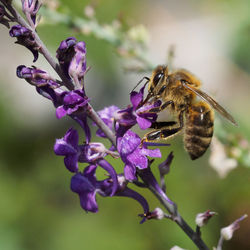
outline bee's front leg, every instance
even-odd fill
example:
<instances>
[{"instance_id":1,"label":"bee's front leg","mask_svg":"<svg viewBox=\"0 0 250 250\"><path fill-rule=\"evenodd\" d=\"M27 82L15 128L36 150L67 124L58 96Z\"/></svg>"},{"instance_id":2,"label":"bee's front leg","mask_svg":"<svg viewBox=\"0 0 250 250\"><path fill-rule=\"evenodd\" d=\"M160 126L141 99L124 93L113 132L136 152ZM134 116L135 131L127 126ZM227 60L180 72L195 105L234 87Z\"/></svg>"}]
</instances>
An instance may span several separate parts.
<instances>
[{"instance_id":1,"label":"bee's front leg","mask_svg":"<svg viewBox=\"0 0 250 250\"><path fill-rule=\"evenodd\" d=\"M146 112L153 113L158 113L162 111L167 108L170 104L173 104L173 101L170 100L170 101L165 102L161 104L161 106L154 108L151 109Z\"/></svg>"}]
</instances>

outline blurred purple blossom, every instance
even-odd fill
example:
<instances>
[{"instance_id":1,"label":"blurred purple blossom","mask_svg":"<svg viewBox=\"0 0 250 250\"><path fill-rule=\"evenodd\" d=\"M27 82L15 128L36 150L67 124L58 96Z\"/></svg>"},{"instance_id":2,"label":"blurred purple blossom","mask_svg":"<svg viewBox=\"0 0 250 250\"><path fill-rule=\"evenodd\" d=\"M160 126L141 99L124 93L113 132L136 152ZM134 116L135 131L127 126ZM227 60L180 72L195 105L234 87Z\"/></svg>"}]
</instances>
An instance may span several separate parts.
<instances>
[{"instance_id":1,"label":"blurred purple blossom","mask_svg":"<svg viewBox=\"0 0 250 250\"><path fill-rule=\"evenodd\" d=\"M79 82L81 82L83 79L87 69L86 64L86 47L85 42L82 41L75 44L74 48L75 53L74 56L73 56L69 66L68 72L72 79L76 79L74 78L77 77Z\"/></svg>"},{"instance_id":2,"label":"blurred purple blossom","mask_svg":"<svg viewBox=\"0 0 250 250\"><path fill-rule=\"evenodd\" d=\"M81 82L85 74L87 69L86 66L86 47L85 42L82 41L77 43L77 39L73 37L69 37L61 42L58 49L57 48L56 56L62 69L69 80L71 77L74 81L78 80L77 81Z\"/></svg>"},{"instance_id":3,"label":"blurred purple blossom","mask_svg":"<svg viewBox=\"0 0 250 250\"><path fill-rule=\"evenodd\" d=\"M24 46L31 51L34 57L33 62L36 62L38 58L39 52L38 54L39 47L36 43L31 30L30 30L25 27L20 26L22 25L15 25L13 26L12 26L9 32L10 36L12 37L16 37L17 39L16 43Z\"/></svg>"},{"instance_id":4,"label":"blurred purple blossom","mask_svg":"<svg viewBox=\"0 0 250 250\"><path fill-rule=\"evenodd\" d=\"M109 127L109 129L113 130L115 124L114 123L114 118L116 113L120 110L117 106L113 105L112 106L106 107L103 109L97 112L100 117L105 124ZM98 129L96 133L97 135L97 136L101 137L106 138L106 136L104 132L100 129ZM95 122L94 125L96 125Z\"/></svg>"},{"instance_id":5,"label":"blurred purple blossom","mask_svg":"<svg viewBox=\"0 0 250 250\"><path fill-rule=\"evenodd\" d=\"M66 115L70 115L74 113L75 112L80 111L87 108L87 105L89 101L88 97L84 94L83 90L77 89L79 90L66 91L61 94L61 97L63 101L62 105L58 106L56 110L56 115L58 119L60 119Z\"/></svg>"},{"instance_id":6,"label":"blurred purple blossom","mask_svg":"<svg viewBox=\"0 0 250 250\"><path fill-rule=\"evenodd\" d=\"M60 86L59 84L54 81L46 71L39 69L35 67L29 68L31 67L26 67L25 65L21 65L17 67L16 73L18 77L24 79L32 85L36 86L37 87L47 86L47 85L51 87L56 88Z\"/></svg>"}]
</instances>

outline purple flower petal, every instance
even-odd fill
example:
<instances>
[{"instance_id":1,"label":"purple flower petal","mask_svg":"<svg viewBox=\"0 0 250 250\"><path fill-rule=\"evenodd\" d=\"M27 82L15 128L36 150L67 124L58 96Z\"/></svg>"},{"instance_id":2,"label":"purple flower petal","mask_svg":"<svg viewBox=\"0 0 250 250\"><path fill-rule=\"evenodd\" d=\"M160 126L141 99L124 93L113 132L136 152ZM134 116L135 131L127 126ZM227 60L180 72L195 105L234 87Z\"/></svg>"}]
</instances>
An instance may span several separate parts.
<instances>
[{"instance_id":1,"label":"purple flower petal","mask_svg":"<svg viewBox=\"0 0 250 250\"><path fill-rule=\"evenodd\" d=\"M54 146L54 151L56 155L63 155L72 154L76 153L76 149L71 145L67 144L64 139L56 139L56 142Z\"/></svg>"},{"instance_id":2,"label":"purple flower petal","mask_svg":"<svg viewBox=\"0 0 250 250\"><path fill-rule=\"evenodd\" d=\"M147 119L143 118L144 117L137 116L136 120L140 128L140 129L144 130L149 128L151 126L152 122Z\"/></svg>"},{"instance_id":3,"label":"purple flower petal","mask_svg":"<svg viewBox=\"0 0 250 250\"><path fill-rule=\"evenodd\" d=\"M93 212L93 213L97 213L98 211L98 206L96 200L96 194L95 192L91 192L89 193L81 193L79 194L81 207L86 211Z\"/></svg>"},{"instance_id":4,"label":"purple flower petal","mask_svg":"<svg viewBox=\"0 0 250 250\"><path fill-rule=\"evenodd\" d=\"M139 148L135 150L132 154L128 155L127 160L131 163L136 167L139 169L144 169L148 167L148 161L147 157L141 154L141 148L140 150Z\"/></svg>"},{"instance_id":5,"label":"purple flower petal","mask_svg":"<svg viewBox=\"0 0 250 250\"><path fill-rule=\"evenodd\" d=\"M64 163L67 168L70 172L77 172L78 170L78 158L77 154L73 154L71 155L67 155L64 159Z\"/></svg>"},{"instance_id":6,"label":"purple flower petal","mask_svg":"<svg viewBox=\"0 0 250 250\"><path fill-rule=\"evenodd\" d=\"M156 157L161 158L161 151L158 149L150 149L142 148L141 153L144 155L151 157Z\"/></svg>"},{"instance_id":7,"label":"purple flower petal","mask_svg":"<svg viewBox=\"0 0 250 250\"><path fill-rule=\"evenodd\" d=\"M75 147L79 146L78 145L79 138L77 130L76 130L72 128L70 128L66 133L64 137L64 140L68 143L69 143Z\"/></svg>"},{"instance_id":8,"label":"purple flower petal","mask_svg":"<svg viewBox=\"0 0 250 250\"><path fill-rule=\"evenodd\" d=\"M63 105L59 106L56 110L56 116L59 120L60 119L65 116L67 115L67 111L65 107L63 106L65 105Z\"/></svg>"},{"instance_id":9,"label":"purple flower petal","mask_svg":"<svg viewBox=\"0 0 250 250\"><path fill-rule=\"evenodd\" d=\"M140 91L139 93L134 91L132 92L131 92L130 96L130 100L133 106L133 110L136 110L138 106L143 99L143 95Z\"/></svg>"},{"instance_id":10,"label":"purple flower petal","mask_svg":"<svg viewBox=\"0 0 250 250\"><path fill-rule=\"evenodd\" d=\"M95 186L91 183L90 179L80 173L78 173L74 175L71 180L71 190L74 192L78 193L80 199L80 203L81 205L84 210L96 213L98 211L98 207L97 205L95 196L96 192Z\"/></svg>"},{"instance_id":11,"label":"purple flower petal","mask_svg":"<svg viewBox=\"0 0 250 250\"><path fill-rule=\"evenodd\" d=\"M141 141L140 137L132 131L130 130L128 130L120 140L120 138L118 139L117 148L121 156L125 156L131 153L140 145Z\"/></svg>"},{"instance_id":12,"label":"purple flower petal","mask_svg":"<svg viewBox=\"0 0 250 250\"><path fill-rule=\"evenodd\" d=\"M84 169L83 175L94 185L96 185L96 179L95 175L97 167L96 165L91 165L89 166Z\"/></svg>"},{"instance_id":13,"label":"purple flower petal","mask_svg":"<svg viewBox=\"0 0 250 250\"><path fill-rule=\"evenodd\" d=\"M133 165L127 164L126 166L125 164L124 171L124 175L127 181L128 180L130 181L137 180L136 173L136 169Z\"/></svg>"}]
</instances>

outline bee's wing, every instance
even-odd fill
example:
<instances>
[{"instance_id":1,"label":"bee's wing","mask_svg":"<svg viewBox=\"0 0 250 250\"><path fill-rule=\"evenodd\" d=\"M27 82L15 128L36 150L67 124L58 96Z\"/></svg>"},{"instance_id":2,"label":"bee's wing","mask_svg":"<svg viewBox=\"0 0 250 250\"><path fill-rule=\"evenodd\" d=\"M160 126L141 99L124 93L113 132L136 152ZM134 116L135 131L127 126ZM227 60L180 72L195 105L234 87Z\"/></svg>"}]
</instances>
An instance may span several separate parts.
<instances>
[{"instance_id":1,"label":"bee's wing","mask_svg":"<svg viewBox=\"0 0 250 250\"><path fill-rule=\"evenodd\" d=\"M230 122L236 126L238 126L237 122L234 119L224 108L220 105L211 97L204 92L198 89L194 88L189 85L185 83L182 83L184 87L191 91L201 98L209 104L216 110L224 117L230 121Z\"/></svg>"}]
</instances>

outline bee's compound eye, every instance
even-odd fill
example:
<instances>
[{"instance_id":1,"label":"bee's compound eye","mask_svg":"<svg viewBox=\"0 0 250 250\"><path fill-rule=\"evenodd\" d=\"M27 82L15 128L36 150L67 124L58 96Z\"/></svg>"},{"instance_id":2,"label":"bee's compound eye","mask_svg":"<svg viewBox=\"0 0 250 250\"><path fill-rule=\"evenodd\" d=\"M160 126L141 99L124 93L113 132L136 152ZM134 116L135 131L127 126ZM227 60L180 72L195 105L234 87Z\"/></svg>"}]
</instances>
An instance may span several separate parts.
<instances>
[{"instance_id":1,"label":"bee's compound eye","mask_svg":"<svg viewBox=\"0 0 250 250\"><path fill-rule=\"evenodd\" d=\"M161 72L159 73L158 73L154 76L153 81L155 87L160 81L164 74Z\"/></svg>"}]
</instances>

